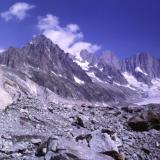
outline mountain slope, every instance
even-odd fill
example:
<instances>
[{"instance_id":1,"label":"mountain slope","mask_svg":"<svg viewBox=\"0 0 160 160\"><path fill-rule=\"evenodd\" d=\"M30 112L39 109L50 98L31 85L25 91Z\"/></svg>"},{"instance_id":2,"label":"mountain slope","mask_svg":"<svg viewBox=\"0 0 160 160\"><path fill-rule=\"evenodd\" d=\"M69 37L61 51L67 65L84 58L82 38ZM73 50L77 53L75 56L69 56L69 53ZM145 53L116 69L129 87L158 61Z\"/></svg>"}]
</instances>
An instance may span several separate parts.
<instances>
[{"instance_id":1,"label":"mountain slope","mask_svg":"<svg viewBox=\"0 0 160 160\"><path fill-rule=\"evenodd\" d=\"M23 73L28 78L37 84L52 91L54 93L66 98L70 97L78 99L82 99L92 101L106 101L104 102L113 101L118 99L120 100L125 99L125 95L120 92L116 94L116 93L109 90L101 86L102 85L95 84L87 74L77 63L73 62L69 55L62 50L43 35L38 35L40 36L35 37L32 41L22 48L18 49L19 48L10 48L0 55L0 63L8 67L16 70Z\"/></svg>"},{"instance_id":2,"label":"mountain slope","mask_svg":"<svg viewBox=\"0 0 160 160\"><path fill-rule=\"evenodd\" d=\"M132 56L123 60L119 60L115 55L110 52L98 56L85 50L80 53L80 57L74 57L60 49L57 45L43 35L38 36L33 38L31 42L27 44L22 48L17 48L11 47L0 55L0 62L2 71L18 77L19 81L23 82L24 86L29 86L28 81L33 85L31 90L26 87L22 92L24 94L37 96L44 100L55 94L65 98L72 98L82 100L108 102L139 101L139 99L146 97L156 97L160 95L160 61L154 57L150 56L149 54L143 53ZM15 83L22 88L23 85L16 81ZM10 81L15 78L9 77ZM23 78L19 76L23 74Z\"/></svg>"},{"instance_id":3,"label":"mountain slope","mask_svg":"<svg viewBox=\"0 0 160 160\"><path fill-rule=\"evenodd\" d=\"M160 71L160 60L152 56L147 53L143 53L143 52L132 56L123 60L119 60L113 53L110 52L106 53L106 52L97 57L96 64L85 59L85 57L80 57L84 60L76 60L80 66L84 67L84 68L90 77L98 80L101 83L107 83L111 86L115 87L116 88L120 88L121 92L123 92L128 99L129 99L133 96L137 96L137 98L144 98L148 97L149 98L160 97L160 79L159 75ZM131 97L128 95L132 95ZM82 65L85 64L84 66Z\"/></svg>"}]
</instances>

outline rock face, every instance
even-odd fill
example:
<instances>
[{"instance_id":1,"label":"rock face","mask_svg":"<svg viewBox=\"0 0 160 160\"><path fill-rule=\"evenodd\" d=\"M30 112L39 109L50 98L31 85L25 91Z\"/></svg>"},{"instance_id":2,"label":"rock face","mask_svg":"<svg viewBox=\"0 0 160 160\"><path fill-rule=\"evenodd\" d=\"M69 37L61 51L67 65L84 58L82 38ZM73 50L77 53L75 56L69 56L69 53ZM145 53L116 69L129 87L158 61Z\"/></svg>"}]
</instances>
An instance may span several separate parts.
<instances>
[{"instance_id":1,"label":"rock face","mask_svg":"<svg viewBox=\"0 0 160 160\"><path fill-rule=\"evenodd\" d=\"M99 60L99 65L106 65L106 64L110 66L116 68L114 69L120 70L121 68L120 64L120 60L117 58L115 54L114 54L110 51L102 53L102 55L100 55Z\"/></svg>"},{"instance_id":2,"label":"rock face","mask_svg":"<svg viewBox=\"0 0 160 160\"><path fill-rule=\"evenodd\" d=\"M91 79L80 66L75 63L69 56L68 54L63 52L58 46L54 44L48 39L44 35L40 35L35 37L31 42L24 47L20 49L10 48L0 55L0 63L8 67L16 70L26 75L29 79L33 81L37 84L46 88L59 95L63 97L70 97L80 99L85 99L91 101L91 100L96 101L114 101L114 99L108 91L104 88L100 86L93 84ZM118 94L117 97L118 99Z\"/></svg>"},{"instance_id":3,"label":"rock face","mask_svg":"<svg viewBox=\"0 0 160 160\"><path fill-rule=\"evenodd\" d=\"M160 77L160 73L159 68L160 70L160 65L159 60L152 56L147 53L143 52L139 54L137 54L128 58L124 60L122 60L122 68L121 66L122 71L126 71L131 73L140 81L147 83L150 78L151 81L151 79L156 77L158 78ZM138 67L141 70L137 70ZM138 71L138 75L137 73Z\"/></svg>"},{"instance_id":4,"label":"rock face","mask_svg":"<svg viewBox=\"0 0 160 160\"><path fill-rule=\"evenodd\" d=\"M94 53L90 53L86 50L82 50L80 53L80 56L83 60L88 62L93 65L97 64L98 60L98 58Z\"/></svg>"},{"instance_id":5,"label":"rock face","mask_svg":"<svg viewBox=\"0 0 160 160\"><path fill-rule=\"evenodd\" d=\"M88 52L86 51L82 51L80 54L81 58L85 61L87 61L90 65L90 71L92 71L94 70L95 75L102 80L105 81L112 83L115 82L122 84L126 84L127 82L123 75L121 73L121 69L120 60L111 52L105 52L99 56L96 55ZM97 68L98 66L98 70Z\"/></svg>"},{"instance_id":6,"label":"rock face","mask_svg":"<svg viewBox=\"0 0 160 160\"><path fill-rule=\"evenodd\" d=\"M122 70L126 71L133 72L135 71L136 67L140 67L142 70L143 71L149 75L149 76L154 77L160 77L159 66L160 68L159 60L152 56L147 53L143 52L139 54L137 54L129 58L125 59L122 63Z\"/></svg>"},{"instance_id":7,"label":"rock face","mask_svg":"<svg viewBox=\"0 0 160 160\"><path fill-rule=\"evenodd\" d=\"M106 64L104 64L104 67L102 64L101 66L103 66L103 70L103 74L108 76L112 78L109 78L113 81L111 82L116 82L120 84L127 84L127 81L121 73L121 71L116 69L112 66L110 66Z\"/></svg>"},{"instance_id":8,"label":"rock face","mask_svg":"<svg viewBox=\"0 0 160 160\"><path fill-rule=\"evenodd\" d=\"M159 91L160 85L160 72L159 74L160 63L159 59L155 58L155 57L143 52L122 60L118 59L113 53L109 52L105 52L99 56L94 55L95 56L97 57L96 62L96 63L91 62L92 58L90 59L86 58L85 56L81 56L81 57L85 62L85 68L84 68L92 80L98 82L96 83L101 83L101 85L109 90L108 86L112 86L112 92L117 91L118 94L118 88L120 89L121 93L126 95L124 96L132 94L134 98L135 97L144 98L149 98L151 99L155 97L159 97L160 93L160 89ZM92 55L89 57L93 57L93 55L94 54L86 53L85 51L85 55ZM87 61L89 64L86 68ZM83 67L83 63L79 66ZM132 97L128 97L125 99L129 99Z\"/></svg>"},{"instance_id":9,"label":"rock face","mask_svg":"<svg viewBox=\"0 0 160 160\"><path fill-rule=\"evenodd\" d=\"M102 69L105 67L107 71L106 74L113 78L113 79L117 81L118 79L120 84L124 84L126 83L122 74L123 72L127 72L133 75L137 80L137 81L142 82L149 85L151 84L151 80L154 78L160 78L160 74L159 70L160 68L160 64L159 59L156 58L147 53L143 52L132 56L128 58L121 60L118 59L113 53L109 51L102 54L98 57L97 55L96 63L93 62L91 57L96 57L96 55L90 54L86 51L85 51L83 56L82 54L81 58L87 61L91 64L97 64L99 68L103 68ZM90 59L84 56L85 55L89 55L87 56L90 57ZM112 73L110 72L109 74L109 72L112 68ZM103 72L104 73L105 73L104 69Z\"/></svg>"},{"instance_id":10,"label":"rock face","mask_svg":"<svg viewBox=\"0 0 160 160\"><path fill-rule=\"evenodd\" d=\"M155 129L160 130L160 113L151 111L149 111L145 113L142 113L139 115L132 117L128 120L128 123L131 128L136 131L146 131L150 129Z\"/></svg>"},{"instance_id":11,"label":"rock face","mask_svg":"<svg viewBox=\"0 0 160 160\"><path fill-rule=\"evenodd\" d=\"M96 101L112 102L133 101L138 98L145 97L153 96L152 93L156 93L155 96L160 94L159 86L160 88L160 75L159 71L160 65L160 61L157 59L145 53L142 53L121 61L114 54L110 52L106 52L99 56L84 50L80 53L80 57L72 57L67 53L62 50L55 44L44 36L40 35L33 38L32 41L22 48L15 48L11 47L7 50L0 54L0 65L7 68L14 70L14 74L18 76L21 79L19 75L23 75L27 81L31 81L41 88L45 89L62 97L67 98L72 98L81 100ZM41 97L47 97L41 93ZM28 93L29 91L25 91Z\"/></svg>"},{"instance_id":12,"label":"rock face","mask_svg":"<svg viewBox=\"0 0 160 160\"><path fill-rule=\"evenodd\" d=\"M31 42L24 47L20 49L13 48L9 48L4 54L1 54L0 60L1 64L5 65L9 67L14 68L18 70L25 69L29 68L30 66L36 68L37 68L45 72L51 72L51 71L55 73L63 76L74 81L73 76L74 75L80 79L84 79L82 80L86 82L91 82L90 78L88 77L82 69L69 58L68 54L64 53L58 46L54 44L48 39L44 36L40 35L34 38L33 38Z\"/></svg>"}]
</instances>

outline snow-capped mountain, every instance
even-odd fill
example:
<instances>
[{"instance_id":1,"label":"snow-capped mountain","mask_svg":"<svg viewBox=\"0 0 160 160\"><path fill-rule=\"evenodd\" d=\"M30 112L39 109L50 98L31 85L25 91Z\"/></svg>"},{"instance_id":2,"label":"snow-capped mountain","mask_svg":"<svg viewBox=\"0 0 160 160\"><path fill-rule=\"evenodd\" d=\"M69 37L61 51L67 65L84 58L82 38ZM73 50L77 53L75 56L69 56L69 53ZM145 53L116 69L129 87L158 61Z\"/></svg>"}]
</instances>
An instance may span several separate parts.
<instances>
[{"instance_id":1,"label":"snow-capped mountain","mask_svg":"<svg viewBox=\"0 0 160 160\"><path fill-rule=\"evenodd\" d=\"M3 80L1 86L3 93L8 94L9 100L14 98L12 96L18 93L37 96L43 99L52 99L51 97L55 94L65 98L71 98L92 101L114 102L131 101L137 101L141 98L146 97L156 97L160 95L160 60L145 53L141 53L123 60L119 60L112 52L106 52L98 56L85 50L81 52L79 57L74 57L67 53L66 53L50 40L42 35L35 37L27 44L22 48L16 48L12 47L0 54L1 73L3 73L1 77ZM5 84L10 82L6 90Z\"/></svg>"},{"instance_id":2,"label":"snow-capped mountain","mask_svg":"<svg viewBox=\"0 0 160 160\"><path fill-rule=\"evenodd\" d=\"M10 48L4 52L0 56L0 64L4 66L0 69L9 68L15 71L15 72L11 74L16 74L21 80L20 74L24 75L23 79L27 79L23 82L29 81L27 80L32 81L36 86L40 86L47 89L52 92L60 96L67 98L72 98L85 100L92 101L105 101L105 102L121 100L125 99L125 95L120 91L115 91L115 89L109 89L102 86L94 83L94 82L85 70L83 66L81 69L81 66L71 59L68 53L64 53L64 51L59 48L56 44L53 44L51 40L42 35L40 35L34 38L33 38L31 42L27 44L22 48ZM35 95L45 97L46 95L37 91L37 87L34 86L35 90ZM29 94L26 90L22 92ZM16 80L16 84L19 85L17 82Z\"/></svg>"},{"instance_id":3,"label":"snow-capped mountain","mask_svg":"<svg viewBox=\"0 0 160 160\"><path fill-rule=\"evenodd\" d=\"M92 55L92 57L96 57L96 63L87 58L81 55L81 59L75 61L81 66L81 67L85 69L87 74L92 78L90 79L97 79L99 82L104 83L109 83L110 85L119 87L123 90L125 88L136 92L141 95L137 97L146 98L160 97L160 60L149 54L143 52L132 56L123 60L119 60L113 53L109 52L106 52L98 56L87 53L87 55ZM128 94L128 92L125 93Z\"/></svg>"}]
</instances>

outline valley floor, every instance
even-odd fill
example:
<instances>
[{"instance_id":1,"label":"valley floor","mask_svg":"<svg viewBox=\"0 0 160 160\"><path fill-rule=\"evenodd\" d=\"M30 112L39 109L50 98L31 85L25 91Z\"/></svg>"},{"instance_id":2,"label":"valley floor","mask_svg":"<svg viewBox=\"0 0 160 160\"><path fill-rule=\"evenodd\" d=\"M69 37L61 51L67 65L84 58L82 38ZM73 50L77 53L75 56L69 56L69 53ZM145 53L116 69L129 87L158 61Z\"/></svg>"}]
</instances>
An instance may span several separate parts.
<instances>
[{"instance_id":1,"label":"valley floor","mask_svg":"<svg viewBox=\"0 0 160 160\"><path fill-rule=\"evenodd\" d=\"M39 100L28 97L25 97L12 104L0 112L0 159L7 160L124 160L122 159L131 160L160 160L160 118L159 114L160 110L160 105L150 105L142 106L125 104L125 105L105 105L78 103L76 104L67 102L58 104L50 103L44 106Z\"/></svg>"}]
</instances>

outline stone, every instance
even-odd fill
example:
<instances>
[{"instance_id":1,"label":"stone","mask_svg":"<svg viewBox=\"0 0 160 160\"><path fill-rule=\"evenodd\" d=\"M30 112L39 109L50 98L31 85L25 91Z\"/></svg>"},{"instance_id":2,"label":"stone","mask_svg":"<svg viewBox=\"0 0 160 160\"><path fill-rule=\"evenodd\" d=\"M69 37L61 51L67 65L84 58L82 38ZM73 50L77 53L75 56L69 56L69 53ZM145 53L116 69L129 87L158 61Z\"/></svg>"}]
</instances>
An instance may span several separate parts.
<instances>
[{"instance_id":1,"label":"stone","mask_svg":"<svg viewBox=\"0 0 160 160\"><path fill-rule=\"evenodd\" d=\"M45 156L45 155L47 151L47 146L48 140L46 140L40 144L37 149L35 155L39 157L44 156Z\"/></svg>"},{"instance_id":2,"label":"stone","mask_svg":"<svg viewBox=\"0 0 160 160\"><path fill-rule=\"evenodd\" d=\"M48 144L48 146L47 146L49 151L56 152L57 150L58 143L58 139L51 139Z\"/></svg>"},{"instance_id":3,"label":"stone","mask_svg":"<svg viewBox=\"0 0 160 160\"><path fill-rule=\"evenodd\" d=\"M73 125L76 125L77 127L81 127L85 128L82 118L81 118L78 116L77 115L75 122L73 122Z\"/></svg>"},{"instance_id":4,"label":"stone","mask_svg":"<svg viewBox=\"0 0 160 160\"><path fill-rule=\"evenodd\" d=\"M123 155L117 152L118 151L111 150L113 151L109 151L101 152L104 154L112 157L116 160L124 160L124 159Z\"/></svg>"},{"instance_id":5,"label":"stone","mask_svg":"<svg viewBox=\"0 0 160 160\"><path fill-rule=\"evenodd\" d=\"M118 152L118 148L116 142L115 144L115 140L114 142L109 135L105 133L102 134L102 133L95 131L97 132L93 132L92 135L92 139L90 141L90 148L96 152L103 152L107 151L114 150Z\"/></svg>"},{"instance_id":6,"label":"stone","mask_svg":"<svg viewBox=\"0 0 160 160\"><path fill-rule=\"evenodd\" d=\"M148 145L146 144L144 144L142 148L142 152L143 150L146 154L150 154L150 150Z\"/></svg>"},{"instance_id":7,"label":"stone","mask_svg":"<svg viewBox=\"0 0 160 160\"><path fill-rule=\"evenodd\" d=\"M90 140L92 139L92 135L91 134L87 134L85 135L81 135L77 136L75 140L78 142L80 140L86 140L86 141L88 145L89 148L90 146Z\"/></svg>"},{"instance_id":8,"label":"stone","mask_svg":"<svg viewBox=\"0 0 160 160\"><path fill-rule=\"evenodd\" d=\"M118 139L117 133L114 133L111 137L113 141L114 139L114 141L118 148L119 147L123 145L123 143L122 141L119 137Z\"/></svg>"},{"instance_id":9,"label":"stone","mask_svg":"<svg viewBox=\"0 0 160 160\"><path fill-rule=\"evenodd\" d=\"M30 145L30 143L29 142L25 142L21 141L21 142L16 143L13 145L13 149L11 149L15 152L18 152L23 154L23 153L27 152L26 151Z\"/></svg>"},{"instance_id":10,"label":"stone","mask_svg":"<svg viewBox=\"0 0 160 160\"><path fill-rule=\"evenodd\" d=\"M40 144L42 142L41 139L37 139L33 138L32 140L31 138L31 142L34 144Z\"/></svg>"},{"instance_id":11,"label":"stone","mask_svg":"<svg viewBox=\"0 0 160 160\"><path fill-rule=\"evenodd\" d=\"M5 151L12 151L13 149L13 142L9 140L2 140L2 149L0 150Z\"/></svg>"},{"instance_id":12,"label":"stone","mask_svg":"<svg viewBox=\"0 0 160 160\"><path fill-rule=\"evenodd\" d=\"M146 117L148 121L149 123L150 121L150 128L153 128L159 130L160 128L160 113L152 112L154 111L149 111L146 116Z\"/></svg>"},{"instance_id":13,"label":"stone","mask_svg":"<svg viewBox=\"0 0 160 160\"><path fill-rule=\"evenodd\" d=\"M156 147L159 148L160 148L160 143L158 142L156 142Z\"/></svg>"},{"instance_id":14,"label":"stone","mask_svg":"<svg viewBox=\"0 0 160 160\"><path fill-rule=\"evenodd\" d=\"M139 115L131 117L128 121L128 125L134 130L137 131L147 131L154 128L155 129L159 130L160 128L160 113L155 112L151 111L146 112L142 113Z\"/></svg>"},{"instance_id":15,"label":"stone","mask_svg":"<svg viewBox=\"0 0 160 160\"><path fill-rule=\"evenodd\" d=\"M140 117L133 117L128 120L128 124L133 130L138 131L147 131L149 126L148 125L148 124L145 120Z\"/></svg>"},{"instance_id":16,"label":"stone","mask_svg":"<svg viewBox=\"0 0 160 160\"><path fill-rule=\"evenodd\" d=\"M20 157L24 154L21 153L12 153L12 157L16 157L14 158Z\"/></svg>"},{"instance_id":17,"label":"stone","mask_svg":"<svg viewBox=\"0 0 160 160\"><path fill-rule=\"evenodd\" d=\"M45 160L52 160L54 155L53 152L49 151L48 151L45 156Z\"/></svg>"},{"instance_id":18,"label":"stone","mask_svg":"<svg viewBox=\"0 0 160 160\"><path fill-rule=\"evenodd\" d=\"M110 129L105 128L104 130L104 127L101 131L102 133L106 133L110 135L113 135L115 132Z\"/></svg>"}]
</instances>

